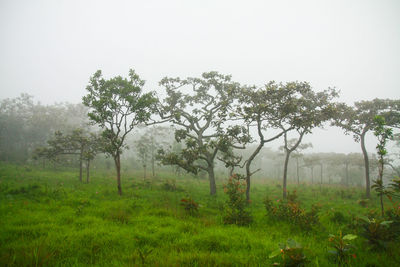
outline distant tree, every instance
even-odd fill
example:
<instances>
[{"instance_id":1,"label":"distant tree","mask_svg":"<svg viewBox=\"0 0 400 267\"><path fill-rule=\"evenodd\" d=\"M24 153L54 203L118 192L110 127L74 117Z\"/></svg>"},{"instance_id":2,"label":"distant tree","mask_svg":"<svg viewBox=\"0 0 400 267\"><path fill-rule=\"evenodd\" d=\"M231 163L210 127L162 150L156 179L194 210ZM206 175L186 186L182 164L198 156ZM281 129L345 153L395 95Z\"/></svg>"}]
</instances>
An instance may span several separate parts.
<instances>
[{"instance_id":1,"label":"distant tree","mask_svg":"<svg viewBox=\"0 0 400 267\"><path fill-rule=\"evenodd\" d=\"M48 139L52 137L53 133L58 130L65 132L71 131L73 128L81 127L86 124L87 118L84 107L80 104L71 104L65 103L50 105L43 105L38 102L35 103L33 96L26 94L22 94L16 98L0 100L0 160L4 161L24 163L31 158L35 148L46 145Z\"/></svg>"},{"instance_id":2,"label":"distant tree","mask_svg":"<svg viewBox=\"0 0 400 267\"><path fill-rule=\"evenodd\" d=\"M180 152L168 151L160 150L159 156L163 165L176 165L192 173L197 174L200 170L204 170L208 175L210 186L210 194L215 196L216 192L215 174L214 171L215 162L218 152L230 146L231 138L241 138L238 136L230 136L230 132L225 129L223 125L226 120L228 108L235 92L240 85L232 81L230 76L220 74L216 72L203 73L201 78L189 78L181 80L180 78L164 78L159 84L165 88L167 95L160 108L160 114L161 118L169 120L177 127L175 131L175 138L178 143L184 144ZM182 92L184 87L188 87L190 91L186 94Z\"/></svg>"},{"instance_id":3,"label":"distant tree","mask_svg":"<svg viewBox=\"0 0 400 267\"><path fill-rule=\"evenodd\" d=\"M312 143L307 143L303 144L300 144L293 152L292 157L296 159L296 172L297 184L299 184L300 178L300 173L299 169L300 167L299 163L299 159L303 157L302 151L308 148L312 148L313 147ZM294 144L298 141L295 139L289 139L288 142L290 147L293 147L293 143ZM282 147L281 149L283 150L284 148Z\"/></svg>"},{"instance_id":4,"label":"distant tree","mask_svg":"<svg viewBox=\"0 0 400 267\"><path fill-rule=\"evenodd\" d=\"M309 154L304 157L303 158L304 163L303 167L309 168L310 169L311 177L311 182L313 185L314 181L314 169L319 163L319 157L315 154Z\"/></svg>"},{"instance_id":5,"label":"distant tree","mask_svg":"<svg viewBox=\"0 0 400 267\"><path fill-rule=\"evenodd\" d=\"M137 139L136 146L136 152L142 164L143 170L143 179L145 179L147 178L147 174L146 169L147 171L147 165L150 152L152 144L150 138L146 135L142 135L138 141Z\"/></svg>"},{"instance_id":6,"label":"distant tree","mask_svg":"<svg viewBox=\"0 0 400 267\"><path fill-rule=\"evenodd\" d=\"M386 158L385 164L389 166L395 173L399 178L400 176L400 166L398 165L394 165L397 163L394 163L400 159L400 151L396 151L398 152L392 153L392 156L394 157ZM396 148L399 149L400 147L400 133L396 133L398 134L393 134L393 136L391 140L395 143L395 150Z\"/></svg>"},{"instance_id":7,"label":"distant tree","mask_svg":"<svg viewBox=\"0 0 400 267\"><path fill-rule=\"evenodd\" d=\"M103 129L102 136L107 142L105 145L105 152L113 158L115 164L117 175L117 185L119 195L122 195L121 178L121 162L120 157L126 145L125 138L137 125L151 121L151 116L155 110L156 99L153 92L147 93L143 93L143 88L145 81L140 78L132 68L129 72L129 79L118 76L107 80L103 78L100 70L95 73L90 79L90 84L86 87L88 94L83 97L83 104L91 109L88 115L92 123L99 125Z\"/></svg>"},{"instance_id":8,"label":"distant tree","mask_svg":"<svg viewBox=\"0 0 400 267\"><path fill-rule=\"evenodd\" d=\"M86 162L86 181L89 182L89 177L90 161L94 158L96 154L102 151L103 143L102 138L92 133L84 133L82 129L75 129L69 134L64 134L60 131L55 132L54 136L46 142L49 144L45 147L38 147L35 151L33 157L37 159L42 158L50 160L56 160L58 156L65 155L77 155L79 164L79 179L81 183L83 180L83 162Z\"/></svg>"},{"instance_id":9,"label":"distant tree","mask_svg":"<svg viewBox=\"0 0 400 267\"><path fill-rule=\"evenodd\" d=\"M370 101L365 101L355 102L353 107L347 106L345 103L338 106L333 125L341 127L345 132L347 134L352 134L355 141L360 143L363 154L365 170L366 190L366 197L370 199L370 167L368 155L365 144L365 137L368 132L374 129L376 125L374 121L375 116L379 115L385 118L388 127L400 127L400 100L380 99L375 99Z\"/></svg>"}]
</instances>

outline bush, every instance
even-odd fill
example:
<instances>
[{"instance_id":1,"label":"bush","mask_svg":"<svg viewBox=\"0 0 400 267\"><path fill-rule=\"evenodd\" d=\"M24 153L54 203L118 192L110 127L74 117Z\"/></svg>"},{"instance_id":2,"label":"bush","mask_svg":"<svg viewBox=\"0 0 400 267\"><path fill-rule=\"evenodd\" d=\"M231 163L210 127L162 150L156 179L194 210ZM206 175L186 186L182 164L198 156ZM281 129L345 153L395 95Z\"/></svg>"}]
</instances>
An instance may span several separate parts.
<instances>
[{"instance_id":1,"label":"bush","mask_svg":"<svg viewBox=\"0 0 400 267\"><path fill-rule=\"evenodd\" d=\"M367 239L368 243L372 246L373 249L383 249L387 247L389 242L393 241L395 238L395 234L390 226L394 222L390 221L385 221L384 219L380 219L364 217L360 217L361 221L362 230L360 234Z\"/></svg>"},{"instance_id":2,"label":"bush","mask_svg":"<svg viewBox=\"0 0 400 267\"><path fill-rule=\"evenodd\" d=\"M166 180L162 186L163 189L167 191L176 191L177 187L176 189L176 181L174 180Z\"/></svg>"},{"instance_id":3,"label":"bush","mask_svg":"<svg viewBox=\"0 0 400 267\"><path fill-rule=\"evenodd\" d=\"M347 220L345 216L344 216L342 212L338 211L335 211L331 217L330 219L332 222L339 223L343 223Z\"/></svg>"},{"instance_id":4,"label":"bush","mask_svg":"<svg viewBox=\"0 0 400 267\"><path fill-rule=\"evenodd\" d=\"M282 220L287 221L293 223L298 226L304 230L311 230L312 226L319 223L318 214L319 209L320 209L318 205L313 205L310 211L308 212L300 207L299 203L295 202L277 200L277 206L268 198L264 199L264 204L267 211L267 215L271 218L281 221Z\"/></svg>"},{"instance_id":5,"label":"bush","mask_svg":"<svg viewBox=\"0 0 400 267\"><path fill-rule=\"evenodd\" d=\"M340 265L350 264L351 259L356 257L356 254L354 252L354 247L351 243L351 241L358 237L355 235L350 234L346 235L343 236L342 232L340 231L338 235L329 235L329 239L330 245L334 250L327 251L330 253L334 255L335 257L335 261Z\"/></svg>"},{"instance_id":6,"label":"bush","mask_svg":"<svg viewBox=\"0 0 400 267\"><path fill-rule=\"evenodd\" d=\"M357 201L358 204L363 207L367 207L369 202L369 199L361 199Z\"/></svg>"},{"instance_id":7,"label":"bush","mask_svg":"<svg viewBox=\"0 0 400 267\"><path fill-rule=\"evenodd\" d=\"M280 261L279 263L275 263L272 265L277 266L298 267L302 266L306 266L306 265L309 261L306 257L304 253L304 249L300 244L295 241L291 239L288 239L286 243L282 244L279 244L279 249L276 250L272 252L269 256L269 258L275 258L279 256L280 255Z\"/></svg>"},{"instance_id":8,"label":"bush","mask_svg":"<svg viewBox=\"0 0 400 267\"><path fill-rule=\"evenodd\" d=\"M181 201L181 206L183 206L185 210L188 214L193 215L191 216L198 214L198 209L199 205L190 197L186 198L182 198Z\"/></svg>"},{"instance_id":9,"label":"bush","mask_svg":"<svg viewBox=\"0 0 400 267\"><path fill-rule=\"evenodd\" d=\"M252 217L250 213L246 210L247 206L247 203L245 195L245 191L244 176L238 174L234 174L229 178L228 182L224 187L224 191L228 196L229 198L226 203L225 212L226 213L223 219L225 224L229 224L246 225L250 224L252 221Z\"/></svg>"}]
</instances>

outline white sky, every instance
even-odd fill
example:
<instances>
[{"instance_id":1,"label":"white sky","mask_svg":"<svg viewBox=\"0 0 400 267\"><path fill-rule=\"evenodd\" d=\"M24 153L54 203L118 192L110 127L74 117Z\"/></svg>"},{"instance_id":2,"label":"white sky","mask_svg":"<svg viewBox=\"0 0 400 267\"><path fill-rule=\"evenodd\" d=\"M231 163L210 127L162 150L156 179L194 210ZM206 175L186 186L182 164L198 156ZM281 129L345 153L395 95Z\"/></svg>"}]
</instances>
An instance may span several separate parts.
<instances>
[{"instance_id":1,"label":"white sky","mask_svg":"<svg viewBox=\"0 0 400 267\"><path fill-rule=\"evenodd\" d=\"M333 86L341 91L341 100L350 104L356 101L377 98L400 98L400 0L325 0L225 1L178 1L91 1L57 0L39 1L0 0L0 98L15 97L24 92L34 95L35 99L47 104L66 101L74 103L80 103L90 76L99 68L107 78L117 75L127 76L129 68L134 68L147 83L146 89L157 90L159 80L165 76L197 76L206 71L215 70L225 74L232 74L234 80L246 84L262 85L270 80L283 81L309 81L317 91ZM353 143L351 136L344 137L341 129L317 130L317 134L306 140L314 142L314 150L342 152L360 151L359 144ZM372 152L375 146L372 138L368 149Z\"/></svg>"}]
</instances>

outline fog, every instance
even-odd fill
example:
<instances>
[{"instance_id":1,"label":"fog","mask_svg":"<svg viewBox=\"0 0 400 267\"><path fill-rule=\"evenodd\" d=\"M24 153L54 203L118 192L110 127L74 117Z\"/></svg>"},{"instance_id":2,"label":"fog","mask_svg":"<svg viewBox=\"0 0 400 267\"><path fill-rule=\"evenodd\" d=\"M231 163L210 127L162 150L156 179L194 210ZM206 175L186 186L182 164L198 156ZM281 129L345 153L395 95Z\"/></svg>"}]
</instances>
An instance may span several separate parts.
<instances>
[{"instance_id":1,"label":"fog","mask_svg":"<svg viewBox=\"0 0 400 267\"><path fill-rule=\"evenodd\" d=\"M0 99L16 97L22 93L29 93L42 103L65 102L80 103L90 76L100 68L106 77L118 75L127 76L129 68L134 68L145 81L147 90L157 90L162 95L158 82L165 76L177 77L198 76L203 72L214 70L233 76L233 80L245 84L260 86L271 80L286 82L296 80L310 82L316 91L335 86L341 92L339 100L351 104L355 101L379 98L400 98L400 54L397 49L400 45L400 3L396 1L315 1L102 1L0 1ZM304 142L312 142L314 146L312 151L349 153L360 152L360 146L338 129L328 128L324 130L315 130L314 135L306 137ZM371 135L367 141L369 151L374 152L376 142Z\"/></svg>"}]
</instances>

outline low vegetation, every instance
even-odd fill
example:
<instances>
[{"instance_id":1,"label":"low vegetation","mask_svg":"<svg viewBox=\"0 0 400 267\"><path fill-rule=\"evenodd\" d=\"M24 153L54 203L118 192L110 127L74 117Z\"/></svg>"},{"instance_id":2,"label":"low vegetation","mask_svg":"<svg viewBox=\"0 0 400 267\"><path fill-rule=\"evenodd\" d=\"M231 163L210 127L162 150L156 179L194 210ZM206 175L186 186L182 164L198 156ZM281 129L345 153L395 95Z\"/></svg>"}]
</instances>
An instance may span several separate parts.
<instances>
[{"instance_id":1,"label":"low vegetation","mask_svg":"<svg viewBox=\"0 0 400 267\"><path fill-rule=\"evenodd\" d=\"M1 163L0 171L0 266L7 266L274 266L333 266L337 265L360 266L395 266L400 262L398 201L384 202L387 215L381 219L379 197L374 195L367 205L358 205L364 194L363 188L348 188L326 184L321 192L318 185L288 184L288 199L283 201L281 191L274 180L253 179L252 203L247 203L245 196L245 186L239 177L230 179L217 175L218 195L210 197L208 180L188 177L176 177L168 173L161 173L154 178L143 181L141 172L124 172L124 195L115 194L115 179L112 171L93 171L91 184L80 183L76 171L67 169L54 171ZM343 190L347 197L342 199Z\"/></svg>"}]
</instances>

